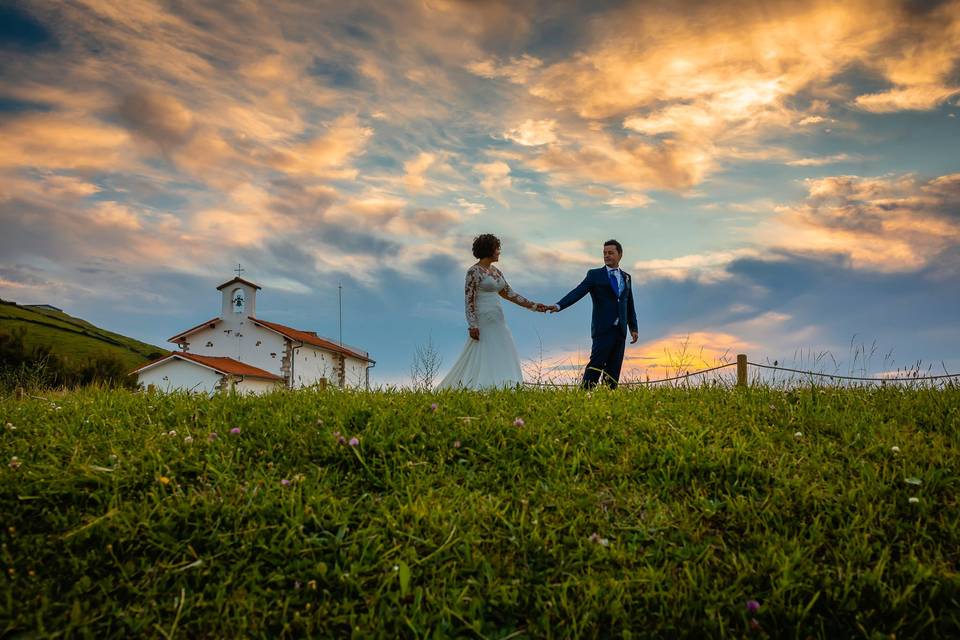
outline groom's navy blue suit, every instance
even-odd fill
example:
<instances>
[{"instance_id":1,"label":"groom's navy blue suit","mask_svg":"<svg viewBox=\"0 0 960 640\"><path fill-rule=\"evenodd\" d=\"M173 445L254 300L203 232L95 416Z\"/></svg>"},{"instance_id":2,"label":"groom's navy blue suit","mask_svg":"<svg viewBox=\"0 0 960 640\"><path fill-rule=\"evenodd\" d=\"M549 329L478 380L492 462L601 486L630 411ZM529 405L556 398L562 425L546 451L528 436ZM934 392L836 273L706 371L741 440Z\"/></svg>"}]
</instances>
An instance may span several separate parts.
<instances>
[{"instance_id":1,"label":"groom's navy blue suit","mask_svg":"<svg viewBox=\"0 0 960 640\"><path fill-rule=\"evenodd\" d=\"M593 303L591 328L592 346L590 360L583 376L583 386L589 388L595 386L603 372L604 380L612 389L617 387L624 355L627 330L638 332L637 319L629 274L620 270L623 282L619 295L606 267L588 270L583 281L556 304L561 310L573 305L589 293Z\"/></svg>"}]
</instances>

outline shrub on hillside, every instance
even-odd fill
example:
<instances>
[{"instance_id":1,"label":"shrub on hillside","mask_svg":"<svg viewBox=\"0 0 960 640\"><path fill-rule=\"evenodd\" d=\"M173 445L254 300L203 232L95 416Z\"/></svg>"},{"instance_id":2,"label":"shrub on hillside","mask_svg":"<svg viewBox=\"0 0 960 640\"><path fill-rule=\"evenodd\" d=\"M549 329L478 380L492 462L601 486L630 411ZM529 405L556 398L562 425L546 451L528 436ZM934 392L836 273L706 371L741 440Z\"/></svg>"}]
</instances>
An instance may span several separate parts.
<instances>
[{"instance_id":1,"label":"shrub on hillside","mask_svg":"<svg viewBox=\"0 0 960 640\"><path fill-rule=\"evenodd\" d=\"M12 333L0 332L0 389L8 391L14 388L36 389L100 385L110 387L135 387L135 381L127 373L124 363L118 359L110 356L99 356L76 367L53 352L49 345L27 346L25 340L26 331L22 328L15 328Z\"/></svg>"}]
</instances>

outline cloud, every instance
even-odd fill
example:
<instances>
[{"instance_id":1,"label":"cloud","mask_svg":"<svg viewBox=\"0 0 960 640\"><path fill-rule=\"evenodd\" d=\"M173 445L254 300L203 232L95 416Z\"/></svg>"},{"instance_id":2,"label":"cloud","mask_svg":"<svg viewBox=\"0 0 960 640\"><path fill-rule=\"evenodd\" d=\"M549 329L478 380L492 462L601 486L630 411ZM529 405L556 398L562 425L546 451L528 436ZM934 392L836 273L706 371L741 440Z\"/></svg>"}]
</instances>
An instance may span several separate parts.
<instances>
[{"instance_id":1,"label":"cloud","mask_svg":"<svg viewBox=\"0 0 960 640\"><path fill-rule=\"evenodd\" d=\"M55 113L33 113L10 119L0 127L0 167L20 168L27 167L51 169L111 169L121 164L126 155L125 150L129 138L121 128L101 123L89 117Z\"/></svg>"},{"instance_id":2,"label":"cloud","mask_svg":"<svg viewBox=\"0 0 960 640\"><path fill-rule=\"evenodd\" d=\"M457 199L456 204L466 213L471 216L481 214L487 207L484 204L480 203L471 202L462 197Z\"/></svg>"},{"instance_id":3,"label":"cloud","mask_svg":"<svg viewBox=\"0 0 960 640\"><path fill-rule=\"evenodd\" d=\"M919 85L907 87L897 88L882 92L857 96L853 103L858 107L866 111L874 113L885 113L908 110L930 110L942 104L952 97L960 92L960 87L946 87L938 85Z\"/></svg>"},{"instance_id":4,"label":"cloud","mask_svg":"<svg viewBox=\"0 0 960 640\"><path fill-rule=\"evenodd\" d=\"M653 201L650 197L641 193L628 193L615 196L603 202L603 203L616 208L642 208L647 206Z\"/></svg>"},{"instance_id":5,"label":"cloud","mask_svg":"<svg viewBox=\"0 0 960 640\"><path fill-rule=\"evenodd\" d=\"M723 332L711 331L696 331L685 334L673 334L640 344L629 353L624 362L625 368L629 367L634 376L649 376L654 379L711 368L735 360L736 354L756 350L758 345L735 335Z\"/></svg>"},{"instance_id":6,"label":"cloud","mask_svg":"<svg viewBox=\"0 0 960 640\"><path fill-rule=\"evenodd\" d=\"M119 107L119 114L132 130L164 149L180 144L186 140L194 121L192 113L178 100L170 95L153 91L145 91L132 94L123 99Z\"/></svg>"},{"instance_id":7,"label":"cloud","mask_svg":"<svg viewBox=\"0 0 960 640\"><path fill-rule=\"evenodd\" d=\"M554 120L536 120L528 119L515 128L508 131L504 134L505 138L524 146L537 146L551 143L556 141L557 137L554 131L558 122Z\"/></svg>"},{"instance_id":8,"label":"cloud","mask_svg":"<svg viewBox=\"0 0 960 640\"><path fill-rule=\"evenodd\" d=\"M55 284L45 278L42 271L29 265L23 264L15 264L8 266L0 265L0 286L13 289L38 288L48 287Z\"/></svg>"},{"instance_id":9,"label":"cloud","mask_svg":"<svg viewBox=\"0 0 960 640\"><path fill-rule=\"evenodd\" d=\"M532 72L541 67L542 61L532 56L525 54L519 57L512 58L506 62L501 62L493 57L475 61L467 65L467 69L477 75L488 79L503 78L515 84L526 84Z\"/></svg>"},{"instance_id":10,"label":"cloud","mask_svg":"<svg viewBox=\"0 0 960 640\"><path fill-rule=\"evenodd\" d=\"M500 161L496 161L488 163L479 163L474 166L475 171L483 176L481 185L485 192L505 205L505 200L503 200L502 191L510 189L512 185L511 172L510 166L506 162Z\"/></svg>"},{"instance_id":11,"label":"cloud","mask_svg":"<svg viewBox=\"0 0 960 640\"><path fill-rule=\"evenodd\" d=\"M710 284L727 280L732 276L727 269L730 264L737 260L760 255L759 250L754 248L699 253L671 258L636 261L633 265L634 278L639 282L667 279L672 280L692 280L702 284Z\"/></svg>"},{"instance_id":12,"label":"cloud","mask_svg":"<svg viewBox=\"0 0 960 640\"><path fill-rule=\"evenodd\" d=\"M289 174L345 179L354 179L357 174L356 169L350 166L350 161L356 156L362 153L368 140L373 134L373 130L360 124L359 120L355 114L346 114L332 121L323 133L306 142L272 152L270 159L272 166Z\"/></svg>"},{"instance_id":13,"label":"cloud","mask_svg":"<svg viewBox=\"0 0 960 640\"><path fill-rule=\"evenodd\" d=\"M525 162L531 167L544 173L551 184L580 187L591 184L605 184L620 188L640 191L650 189L688 189L702 181L714 167L714 159L699 148L670 140L650 141L639 138L617 139L607 134L591 132L582 134L576 142L569 145L551 145L543 151L529 157Z\"/></svg>"},{"instance_id":14,"label":"cloud","mask_svg":"<svg viewBox=\"0 0 960 640\"><path fill-rule=\"evenodd\" d=\"M854 267L885 272L912 271L934 264L940 254L960 245L960 220L956 214L960 207L960 174L951 174L924 181L910 175L876 177L872 178L845 175L806 180L807 196L801 203L780 206L776 220L765 226L759 237L762 242L791 251L833 253L848 256Z\"/></svg>"},{"instance_id":15,"label":"cloud","mask_svg":"<svg viewBox=\"0 0 960 640\"><path fill-rule=\"evenodd\" d=\"M139 217L126 206L116 202L107 201L98 203L93 209L91 218L94 223L101 226L112 227L132 231L136 231L141 229L142 225Z\"/></svg>"},{"instance_id":16,"label":"cloud","mask_svg":"<svg viewBox=\"0 0 960 640\"><path fill-rule=\"evenodd\" d=\"M427 152L421 152L416 158L405 163L404 168L405 173L403 180L407 190L413 193L423 190L426 184L426 179L424 175L429 168L433 165L437 158L435 154Z\"/></svg>"},{"instance_id":17,"label":"cloud","mask_svg":"<svg viewBox=\"0 0 960 640\"><path fill-rule=\"evenodd\" d=\"M835 155L808 158L804 158L788 161L784 164L791 166L821 166L843 162L854 161L861 160L857 157L846 153L833 154Z\"/></svg>"}]
</instances>

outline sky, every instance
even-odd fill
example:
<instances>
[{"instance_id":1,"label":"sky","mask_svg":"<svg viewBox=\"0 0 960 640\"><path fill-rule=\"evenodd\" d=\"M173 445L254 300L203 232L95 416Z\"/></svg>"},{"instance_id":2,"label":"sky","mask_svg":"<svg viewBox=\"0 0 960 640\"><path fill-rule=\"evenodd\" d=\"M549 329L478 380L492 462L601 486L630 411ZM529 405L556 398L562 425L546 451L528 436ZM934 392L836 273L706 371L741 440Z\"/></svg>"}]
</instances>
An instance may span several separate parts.
<instances>
[{"instance_id":1,"label":"sky","mask_svg":"<svg viewBox=\"0 0 960 640\"><path fill-rule=\"evenodd\" d=\"M373 384L405 384L417 349L431 343L449 369L467 339L462 290L474 235L493 232L502 240L501 270L517 293L551 305L602 263L602 242L613 237L625 246L621 266L633 276L640 340L626 350L625 375L656 377L679 366L701 368L745 352L753 360L875 374L915 367L960 370L960 2L642 2L405 2L164 2L91 0L0 2L0 298L24 304L49 303L110 330L173 349L166 338L219 314L219 286L242 264L243 277L259 284L258 317L338 338L338 285L343 285L343 341L371 352ZM525 365L570 373L590 351L590 302L586 299L557 315L535 314L505 302L506 317Z\"/></svg>"}]
</instances>

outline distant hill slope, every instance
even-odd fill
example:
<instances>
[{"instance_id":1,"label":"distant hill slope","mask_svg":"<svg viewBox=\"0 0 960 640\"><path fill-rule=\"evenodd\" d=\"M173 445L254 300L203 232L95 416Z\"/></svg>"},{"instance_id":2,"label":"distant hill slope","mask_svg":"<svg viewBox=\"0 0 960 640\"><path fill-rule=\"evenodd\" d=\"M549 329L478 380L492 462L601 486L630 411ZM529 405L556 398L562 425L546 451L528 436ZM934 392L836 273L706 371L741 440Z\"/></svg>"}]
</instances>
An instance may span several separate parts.
<instances>
[{"instance_id":1,"label":"distant hill slope","mask_svg":"<svg viewBox=\"0 0 960 640\"><path fill-rule=\"evenodd\" d=\"M23 306L7 301L0 301L0 333L13 333L19 326L26 330L24 341L29 348L38 345L49 345L53 353L74 364L84 363L98 356L111 356L118 359L132 370L148 361L169 353L169 351L125 336L104 330L84 320L73 317L61 311L32 306Z\"/></svg>"}]
</instances>

